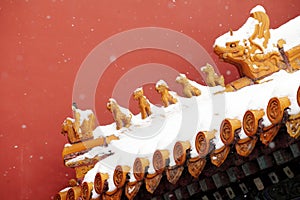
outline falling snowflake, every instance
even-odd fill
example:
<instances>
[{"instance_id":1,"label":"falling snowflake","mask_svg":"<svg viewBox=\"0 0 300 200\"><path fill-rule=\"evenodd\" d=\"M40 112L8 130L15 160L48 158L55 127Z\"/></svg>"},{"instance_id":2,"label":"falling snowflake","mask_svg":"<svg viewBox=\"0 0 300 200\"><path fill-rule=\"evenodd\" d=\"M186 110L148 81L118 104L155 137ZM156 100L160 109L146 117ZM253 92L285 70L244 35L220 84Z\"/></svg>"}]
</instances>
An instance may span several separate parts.
<instances>
[{"instance_id":1,"label":"falling snowflake","mask_svg":"<svg viewBox=\"0 0 300 200\"><path fill-rule=\"evenodd\" d=\"M231 75L231 71L229 70L227 70L226 73L226 75Z\"/></svg>"},{"instance_id":2,"label":"falling snowflake","mask_svg":"<svg viewBox=\"0 0 300 200\"><path fill-rule=\"evenodd\" d=\"M274 147L275 149L275 145L276 146L274 142L270 142L272 143L269 143L269 147L273 149Z\"/></svg>"},{"instance_id":3,"label":"falling snowflake","mask_svg":"<svg viewBox=\"0 0 300 200\"><path fill-rule=\"evenodd\" d=\"M112 55L109 57L110 62L114 62L116 60L116 56Z\"/></svg>"}]
</instances>

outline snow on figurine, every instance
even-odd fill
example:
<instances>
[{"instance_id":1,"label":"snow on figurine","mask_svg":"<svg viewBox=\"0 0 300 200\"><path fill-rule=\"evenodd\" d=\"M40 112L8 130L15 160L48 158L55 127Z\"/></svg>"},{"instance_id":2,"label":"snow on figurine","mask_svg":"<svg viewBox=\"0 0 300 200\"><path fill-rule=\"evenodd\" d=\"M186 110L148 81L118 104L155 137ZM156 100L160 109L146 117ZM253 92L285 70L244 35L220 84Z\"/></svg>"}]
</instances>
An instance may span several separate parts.
<instances>
[{"instance_id":1,"label":"snow on figurine","mask_svg":"<svg viewBox=\"0 0 300 200\"><path fill-rule=\"evenodd\" d=\"M166 82L162 80L161 80L156 83L156 88L157 92L161 94L161 99L164 106L164 107L168 107L170 105L168 104L173 104L177 103L177 99L170 94L169 92L169 88Z\"/></svg>"},{"instance_id":2,"label":"snow on figurine","mask_svg":"<svg viewBox=\"0 0 300 200\"><path fill-rule=\"evenodd\" d=\"M116 100L111 98L108 102L107 105L107 109L111 112L116 123L116 129L118 130L124 127L128 128L131 124L131 120L132 116L131 114L128 116L125 114L120 110L120 106L117 104Z\"/></svg>"},{"instance_id":3,"label":"snow on figurine","mask_svg":"<svg viewBox=\"0 0 300 200\"><path fill-rule=\"evenodd\" d=\"M201 93L200 89L197 88L191 84L189 79L187 78L185 74L181 74L176 78L176 82L181 84L183 87L183 92L186 97L191 98L193 96L199 96Z\"/></svg>"},{"instance_id":4,"label":"snow on figurine","mask_svg":"<svg viewBox=\"0 0 300 200\"><path fill-rule=\"evenodd\" d=\"M150 114L151 116L151 112L149 100L144 96L144 93L142 88L139 88L135 90L133 94L133 98L138 101L140 110L141 112L141 118L144 119L148 117Z\"/></svg>"},{"instance_id":5,"label":"snow on figurine","mask_svg":"<svg viewBox=\"0 0 300 200\"><path fill-rule=\"evenodd\" d=\"M225 86L224 82L224 78L221 74L220 76L216 74L215 70L214 69L212 65L211 67L211 65L207 63L206 66L202 67L201 66L201 71L205 73L206 74L206 78L205 81L208 86L213 87L219 85L223 86L223 87Z\"/></svg>"},{"instance_id":6,"label":"snow on figurine","mask_svg":"<svg viewBox=\"0 0 300 200\"><path fill-rule=\"evenodd\" d=\"M93 137L93 130L95 129L96 123L95 117L94 113L90 110L80 110L76 104L77 103L73 103L72 106L73 113L74 115L74 119L70 118L68 118L63 122L62 127L61 133L64 135L67 134L68 139L70 143L74 143L89 139Z\"/></svg>"}]
</instances>

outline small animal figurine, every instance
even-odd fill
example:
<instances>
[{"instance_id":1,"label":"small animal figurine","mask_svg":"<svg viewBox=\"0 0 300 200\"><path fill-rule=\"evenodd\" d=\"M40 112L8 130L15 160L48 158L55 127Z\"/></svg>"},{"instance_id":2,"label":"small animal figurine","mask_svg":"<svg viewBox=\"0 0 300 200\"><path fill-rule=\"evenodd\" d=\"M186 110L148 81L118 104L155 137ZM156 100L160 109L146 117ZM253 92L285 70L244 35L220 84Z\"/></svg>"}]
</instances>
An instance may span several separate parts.
<instances>
[{"instance_id":1,"label":"small animal figurine","mask_svg":"<svg viewBox=\"0 0 300 200\"><path fill-rule=\"evenodd\" d=\"M71 144L85 140L89 139L93 137L93 129L94 131L96 125L96 121L95 116L91 110L87 110L83 111L79 109L78 109L77 105L73 103L72 108L74 116L74 119L70 118L68 118L63 122L62 127L61 133L64 135L68 134L67 135L68 139Z\"/></svg>"},{"instance_id":2,"label":"small animal figurine","mask_svg":"<svg viewBox=\"0 0 300 200\"><path fill-rule=\"evenodd\" d=\"M132 115L128 116L121 112L120 108L116 101L116 100L110 98L107 104L107 109L111 112L116 123L116 129L118 130L124 127L128 128L131 124L131 121Z\"/></svg>"},{"instance_id":3,"label":"small animal figurine","mask_svg":"<svg viewBox=\"0 0 300 200\"><path fill-rule=\"evenodd\" d=\"M144 96L144 93L142 88L139 88L135 90L133 94L133 98L138 101L140 110L141 112L141 118L144 119L148 117L150 114L151 116L151 112L149 100Z\"/></svg>"},{"instance_id":4,"label":"small animal figurine","mask_svg":"<svg viewBox=\"0 0 300 200\"><path fill-rule=\"evenodd\" d=\"M161 94L161 99L164 106L164 107L168 107L170 105L168 104L173 104L177 103L177 99L174 97L169 93L169 89L167 83L165 81L161 80L156 83L156 91Z\"/></svg>"},{"instance_id":5,"label":"small animal figurine","mask_svg":"<svg viewBox=\"0 0 300 200\"><path fill-rule=\"evenodd\" d=\"M224 82L224 78L221 74L220 76L216 74L214 69L211 65L207 63L206 66L202 67L201 70L202 71L206 74L206 80L205 80L207 85L211 87L213 87L219 85L223 86L223 87L225 86Z\"/></svg>"},{"instance_id":6,"label":"small animal figurine","mask_svg":"<svg viewBox=\"0 0 300 200\"><path fill-rule=\"evenodd\" d=\"M183 93L186 97L191 98L193 96L199 96L201 93L200 89L197 88L191 84L189 79L187 78L185 74L181 74L176 78L176 82L182 85L183 87Z\"/></svg>"}]
</instances>

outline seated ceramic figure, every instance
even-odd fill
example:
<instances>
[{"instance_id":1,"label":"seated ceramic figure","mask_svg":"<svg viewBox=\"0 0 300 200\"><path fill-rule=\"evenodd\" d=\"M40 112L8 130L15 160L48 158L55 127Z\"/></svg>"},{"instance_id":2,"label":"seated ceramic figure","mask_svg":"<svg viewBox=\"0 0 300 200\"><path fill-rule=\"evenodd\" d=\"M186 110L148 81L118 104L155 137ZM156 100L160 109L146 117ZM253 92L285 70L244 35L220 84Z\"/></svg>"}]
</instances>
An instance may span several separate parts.
<instances>
[{"instance_id":1,"label":"seated ceramic figure","mask_svg":"<svg viewBox=\"0 0 300 200\"><path fill-rule=\"evenodd\" d=\"M139 102L139 106L141 113L141 118L144 119L148 117L148 116L152 114L151 113L150 104L148 100L144 95L143 89L142 88L138 88L138 89L134 91L133 96L133 98Z\"/></svg>"},{"instance_id":2,"label":"seated ceramic figure","mask_svg":"<svg viewBox=\"0 0 300 200\"><path fill-rule=\"evenodd\" d=\"M214 69L211 65L207 63L206 66L202 67L201 70L202 71L206 74L206 78L205 81L208 86L213 87L219 85L223 86L223 87L225 86L224 82L224 78L221 74L220 76L216 74Z\"/></svg>"},{"instance_id":3,"label":"seated ceramic figure","mask_svg":"<svg viewBox=\"0 0 300 200\"><path fill-rule=\"evenodd\" d=\"M170 94L169 91L168 85L162 80L161 80L157 82L156 87L157 92L161 94L161 99L164 106L164 107L168 107L170 105L168 104L173 104L177 103L177 99Z\"/></svg>"},{"instance_id":4,"label":"seated ceramic figure","mask_svg":"<svg viewBox=\"0 0 300 200\"><path fill-rule=\"evenodd\" d=\"M183 93L186 97L191 98L193 96L199 96L201 93L201 91L190 83L190 81L184 74L180 74L176 79L176 82L181 84L183 87Z\"/></svg>"},{"instance_id":5,"label":"seated ceramic figure","mask_svg":"<svg viewBox=\"0 0 300 200\"><path fill-rule=\"evenodd\" d=\"M132 115L128 116L126 114L122 113L118 104L117 103L114 99L110 99L108 103L107 104L107 109L111 112L116 123L116 129L118 130L124 127L129 127L131 125L131 121Z\"/></svg>"}]
</instances>

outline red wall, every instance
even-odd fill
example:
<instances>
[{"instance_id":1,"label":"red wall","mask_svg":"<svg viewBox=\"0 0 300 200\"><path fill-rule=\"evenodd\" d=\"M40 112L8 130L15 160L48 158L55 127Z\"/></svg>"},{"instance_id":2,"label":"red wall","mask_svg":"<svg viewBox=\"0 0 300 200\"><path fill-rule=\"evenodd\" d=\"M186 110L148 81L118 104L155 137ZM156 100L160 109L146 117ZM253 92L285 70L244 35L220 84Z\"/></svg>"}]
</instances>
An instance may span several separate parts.
<instances>
[{"instance_id":1,"label":"red wall","mask_svg":"<svg viewBox=\"0 0 300 200\"><path fill-rule=\"evenodd\" d=\"M220 62L213 52L212 46L215 38L232 28L234 30L241 26L246 20L252 7L258 4L263 5L270 17L271 27L275 28L300 14L300 1L296 0L253 1L223 0L206 1L202 0L152 0L91 0L87 1L45 0L8 0L0 2L1 45L0 104L1 119L0 134L1 151L0 156L0 189L0 199L51 199L55 193L67 185L67 181L74 176L74 171L67 168L63 165L61 154L63 146L66 142L66 138L60 134L61 124L66 117L71 115L72 93L76 76L84 60L96 46L115 34L128 30L143 27L159 27L171 29L182 33L192 38L204 47L228 82L237 78L237 72L233 66ZM116 58L114 62L108 66L100 78L95 96L86 98L94 98L97 117L101 124L111 123L111 117L105 108L107 99L111 97L116 83L134 67L151 62L160 63L170 67L182 73L189 73L188 78L204 82L195 69L200 66L193 66L180 56L156 49L141 49ZM146 85L147 93L151 101L158 103L157 97L150 83ZM168 79L168 75L155 69L155 73L163 79ZM132 101L131 109L136 112L135 105Z\"/></svg>"}]
</instances>

